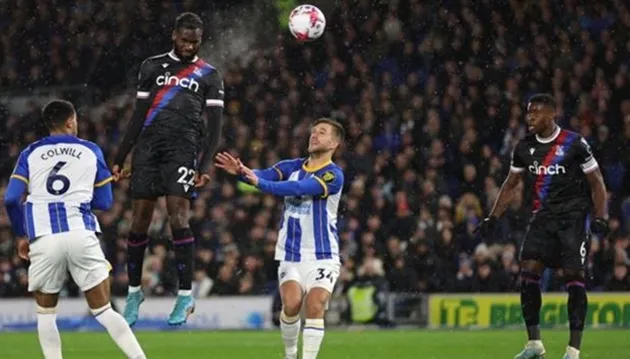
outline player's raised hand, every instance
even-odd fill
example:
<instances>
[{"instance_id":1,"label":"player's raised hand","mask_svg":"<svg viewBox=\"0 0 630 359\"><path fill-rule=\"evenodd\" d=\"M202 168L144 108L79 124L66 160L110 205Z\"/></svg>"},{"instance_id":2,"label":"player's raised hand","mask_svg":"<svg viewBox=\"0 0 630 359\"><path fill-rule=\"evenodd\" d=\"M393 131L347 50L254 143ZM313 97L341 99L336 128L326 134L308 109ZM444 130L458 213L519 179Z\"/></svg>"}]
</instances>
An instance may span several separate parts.
<instances>
[{"instance_id":1,"label":"player's raised hand","mask_svg":"<svg viewBox=\"0 0 630 359\"><path fill-rule=\"evenodd\" d=\"M248 183L249 183L254 186L258 186L259 181L258 177L253 170L241 164L239 171L240 171L241 175L245 177Z\"/></svg>"},{"instance_id":2,"label":"player's raised hand","mask_svg":"<svg viewBox=\"0 0 630 359\"><path fill-rule=\"evenodd\" d=\"M29 242L26 238L18 238L17 241L17 253L20 258L25 260L29 260L29 253L30 249Z\"/></svg>"},{"instance_id":3,"label":"player's raised hand","mask_svg":"<svg viewBox=\"0 0 630 359\"><path fill-rule=\"evenodd\" d=\"M208 174L204 173L202 174L196 173L195 176L195 180L194 178L196 188L200 188L205 186L209 183L210 179L210 177Z\"/></svg>"},{"instance_id":4,"label":"player's raised hand","mask_svg":"<svg viewBox=\"0 0 630 359\"><path fill-rule=\"evenodd\" d=\"M227 172L232 175L238 175L241 164L240 160L233 157L230 153L226 152L220 152L215 157L215 167L221 168Z\"/></svg>"}]
</instances>

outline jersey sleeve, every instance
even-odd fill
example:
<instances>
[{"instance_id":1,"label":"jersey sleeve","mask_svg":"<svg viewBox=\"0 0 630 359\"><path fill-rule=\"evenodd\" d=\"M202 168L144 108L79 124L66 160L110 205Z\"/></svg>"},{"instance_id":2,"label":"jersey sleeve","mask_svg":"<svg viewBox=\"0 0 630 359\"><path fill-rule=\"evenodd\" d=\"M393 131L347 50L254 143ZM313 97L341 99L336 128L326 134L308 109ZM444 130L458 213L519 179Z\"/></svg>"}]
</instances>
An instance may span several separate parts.
<instances>
[{"instance_id":1,"label":"jersey sleeve","mask_svg":"<svg viewBox=\"0 0 630 359\"><path fill-rule=\"evenodd\" d=\"M22 181L28 184L29 182L29 177L28 156L29 152L26 148L20 155L18 159L15 167L11 177Z\"/></svg>"},{"instance_id":2,"label":"jersey sleeve","mask_svg":"<svg viewBox=\"0 0 630 359\"><path fill-rule=\"evenodd\" d=\"M293 172L300 168L303 162L301 159L295 159L293 160L284 160L279 162L275 164L270 168L274 169L278 173L279 177L279 181L283 181L288 179Z\"/></svg>"},{"instance_id":3,"label":"jersey sleeve","mask_svg":"<svg viewBox=\"0 0 630 359\"><path fill-rule=\"evenodd\" d=\"M576 156L581 168L584 173L588 173L594 171L599 167L598 163L594 157L592 151L591 147L585 139L581 137L579 142L577 142L577 151Z\"/></svg>"},{"instance_id":4,"label":"jersey sleeve","mask_svg":"<svg viewBox=\"0 0 630 359\"><path fill-rule=\"evenodd\" d=\"M103 153L99 146L93 143L90 143L91 150L93 151L96 156L97 160L96 166L97 166L95 181L94 186L96 188L104 186L111 182L112 182L113 178L105 160Z\"/></svg>"},{"instance_id":5,"label":"jersey sleeve","mask_svg":"<svg viewBox=\"0 0 630 359\"><path fill-rule=\"evenodd\" d=\"M513 149L511 161L510 170L513 173L521 173L524 171L525 167L525 163L521 149L522 147L520 140Z\"/></svg>"},{"instance_id":6,"label":"jersey sleeve","mask_svg":"<svg viewBox=\"0 0 630 359\"><path fill-rule=\"evenodd\" d=\"M339 193L343 189L344 177L343 172L338 168L333 168L322 171L313 177L320 183L320 184L324 189L324 193L322 197L327 197L327 196Z\"/></svg>"},{"instance_id":7,"label":"jersey sleeve","mask_svg":"<svg viewBox=\"0 0 630 359\"><path fill-rule=\"evenodd\" d=\"M215 69L209 76L207 89L205 95L206 107L224 107L224 89L223 80L219 71Z\"/></svg>"},{"instance_id":8,"label":"jersey sleeve","mask_svg":"<svg viewBox=\"0 0 630 359\"><path fill-rule=\"evenodd\" d=\"M153 85L152 70L152 63L147 59L141 64L140 69L138 74L137 95L137 99L148 99L151 94L151 89Z\"/></svg>"}]
</instances>

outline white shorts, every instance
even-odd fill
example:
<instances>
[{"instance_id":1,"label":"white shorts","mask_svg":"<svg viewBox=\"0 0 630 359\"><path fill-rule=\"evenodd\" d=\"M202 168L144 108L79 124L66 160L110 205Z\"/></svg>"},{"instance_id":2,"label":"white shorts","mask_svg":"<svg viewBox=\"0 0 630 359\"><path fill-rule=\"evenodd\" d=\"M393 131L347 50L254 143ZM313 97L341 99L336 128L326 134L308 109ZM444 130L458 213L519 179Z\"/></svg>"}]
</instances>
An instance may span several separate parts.
<instances>
[{"instance_id":1,"label":"white shorts","mask_svg":"<svg viewBox=\"0 0 630 359\"><path fill-rule=\"evenodd\" d=\"M93 288L109 277L111 266L105 258L98 239L94 233L89 231L73 231L42 236L30 244L30 259L31 263L28 270L29 292L38 291L51 294L60 293L67 278L68 270L78 287L84 292Z\"/></svg>"},{"instance_id":2,"label":"white shorts","mask_svg":"<svg viewBox=\"0 0 630 359\"><path fill-rule=\"evenodd\" d=\"M334 260L317 260L319 261L297 262L291 262L281 261L278 270L278 276L280 285L289 281L295 281L300 284L304 293L308 293L313 288L318 287L323 288L332 293L340 272L340 263Z\"/></svg>"}]
</instances>

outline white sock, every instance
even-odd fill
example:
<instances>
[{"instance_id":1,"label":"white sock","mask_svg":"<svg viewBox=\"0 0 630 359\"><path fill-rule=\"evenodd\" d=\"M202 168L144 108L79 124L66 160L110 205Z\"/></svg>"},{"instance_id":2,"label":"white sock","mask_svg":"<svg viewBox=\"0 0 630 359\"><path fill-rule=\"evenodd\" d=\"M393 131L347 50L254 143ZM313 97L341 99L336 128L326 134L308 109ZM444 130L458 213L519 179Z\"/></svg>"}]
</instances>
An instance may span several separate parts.
<instances>
[{"instance_id":1,"label":"white sock","mask_svg":"<svg viewBox=\"0 0 630 359\"><path fill-rule=\"evenodd\" d=\"M110 304L109 304L101 308L90 310L99 323L105 327L112 338L121 350L125 353L128 358L137 359L146 359L146 357L131 329L122 316L113 310L112 309Z\"/></svg>"},{"instance_id":2,"label":"white sock","mask_svg":"<svg viewBox=\"0 0 630 359\"><path fill-rule=\"evenodd\" d=\"M293 317L289 317L284 314L284 311L282 311L280 317L280 323L281 333L285 348L285 355L287 359L296 359L298 350L298 338L300 331L301 323L299 314Z\"/></svg>"},{"instance_id":3,"label":"white sock","mask_svg":"<svg viewBox=\"0 0 630 359\"><path fill-rule=\"evenodd\" d=\"M566 351L567 354L569 354L569 357L573 359L579 359L579 357L580 351L577 349L573 347L569 346L567 346Z\"/></svg>"},{"instance_id":4,"label":"white sock","mask_svg":"<svg viewBox=\"0 0 630 359\"><path fill-rule=\"evenodd\" d=\"M192 290L178 290L178 296L190 296L192 294Z\"/></svg>"},{"instance_id":5,"label":"white sock","mask_svg":"<svg viewBox=\"0 0 630 359\"><path fill-rule=\"evenodd\" d=\"M37 323L38 337L43 354L45 359L62 359L61 340L58 328L56 322L56 308L44 308L37 306Z\"/></svg>"},{"instance_id":6,"label":"white sock","mask_svg":"<svg viewBox=\"0 0 630 359\"><path fill-rule=\"evenodd\" d=\"M303 332L303 352L302 359L316 359L324 336L324 319L306 319Z\"/></svg>"},{"instance_id":7,"label":"white sock","mask_svg":"<svg viewBox=\"0 0 630 359\"><path fill-rule=\"evenodd\" d=\"M139 292L141 290L141 286L129 286L128 289L128 293L132 293Z\"/></svg>"}]
</instances>

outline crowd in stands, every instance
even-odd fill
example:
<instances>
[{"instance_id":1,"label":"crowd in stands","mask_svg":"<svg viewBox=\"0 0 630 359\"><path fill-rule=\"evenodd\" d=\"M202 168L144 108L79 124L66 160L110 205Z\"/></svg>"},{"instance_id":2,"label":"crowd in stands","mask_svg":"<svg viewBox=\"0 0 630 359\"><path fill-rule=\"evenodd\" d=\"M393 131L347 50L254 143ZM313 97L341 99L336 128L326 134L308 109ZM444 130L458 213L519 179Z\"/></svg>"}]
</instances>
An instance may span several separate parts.
<instances>
[{"instance_id":1,"label":"crowd in stands","mask_svg":"<svg viewBox=\"0 0 630 359\"><path fill-rule=\"evenodd\" d=\"M590 289L606 291L630 290L630 4L620 0L583 1L569 0L527 2L502 0L444 1L439 7L420 0L383 1L379 2L343 0L329 17L325 37L308 45L297 44L284 33L272 48L254 48L256 55L251 63L223 68L226 100L223 149L231 151L252 168L267 167L282 159L304 156L311 121L323 116L331 116L345 124L348 139L334 161L344 168L346 182L340 212L339 230L343 265L337 288L341 293L358 280L375 280L393 292L514 292L518 286L519 246L528 223L531 193L526 185L501 220L498 232L484 241L473 230L488 213L507 174L512 147L525 135L524 114L527 98L537 92L552 93L560 106L559 124L584 136L593 148L607 183L612 231L610 238L592 237L587 262ZM38 15L29 22L29 12L12 13L10 20L0 4L0 23L19 21L22 26L0 35L2 58L0 86L37 86L68 82L72 76L90 74L92 81L116 81L116 86L124 80L104 77L98 64L99 45L125 48L122 60L135 64L146 54L169 51L168 38L150 37L158 23L171 24L172 13L160 17L140 5L137 12L120 12L124 2L106 2L94 13L96 6L55 13L40 0ZM193 203L191 225L196 236L195 293L200 296L270 294L277 288L277 265L273 258L282 200L259 192L212 168L212 182ZM114 294L126 295L126 242L131 220L129 181L116 183L114 209L99 216L103 230L102 244L113 267ZM171 295L177 289L165 207L162 202L155 212L150 231L152 242L144 267L143 286L153 295ZM80 135L99 144L111 160L133 109L133 91L127 102L108 105L98 118L85 112L80 119ZM25 296L25 264L14 255L13 239L5 212L0 213L0 296ZM21 119L5 114L0 124L7 140L1 172L1 193L20 149L39 135L32 130L39 111L35 108ZM544 283L545 290L563 290L562 271L550 271ZM16 34L25 28L27 40L16 42ZM75 295L79 290L69 282L67 295ZM128 23L135 15L144 19L139 23ZM47 19L56 18L54 30Z\"/></svg>"}]
</instances>

